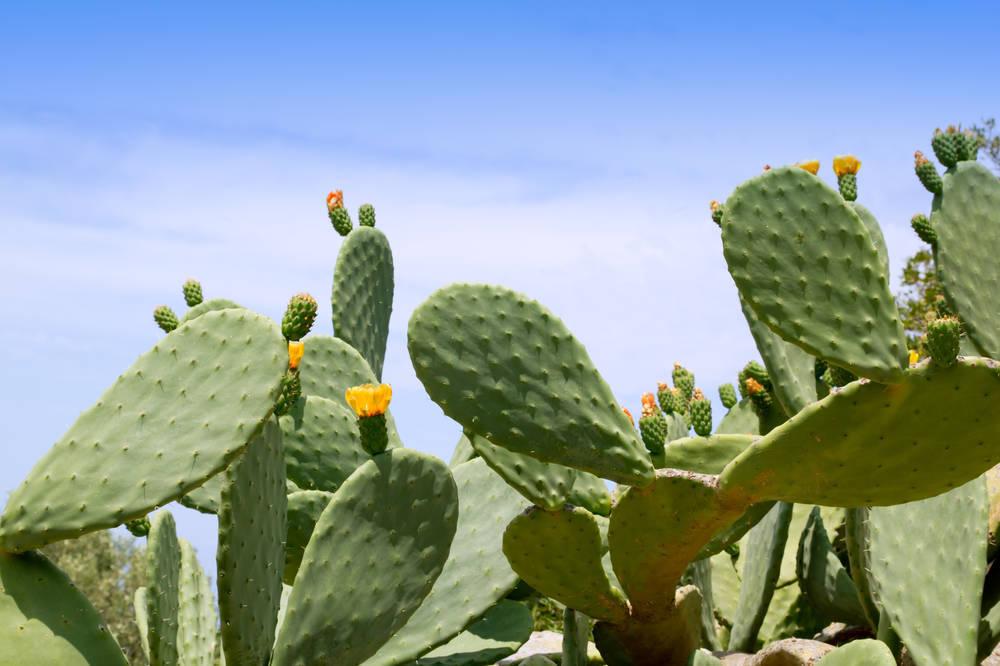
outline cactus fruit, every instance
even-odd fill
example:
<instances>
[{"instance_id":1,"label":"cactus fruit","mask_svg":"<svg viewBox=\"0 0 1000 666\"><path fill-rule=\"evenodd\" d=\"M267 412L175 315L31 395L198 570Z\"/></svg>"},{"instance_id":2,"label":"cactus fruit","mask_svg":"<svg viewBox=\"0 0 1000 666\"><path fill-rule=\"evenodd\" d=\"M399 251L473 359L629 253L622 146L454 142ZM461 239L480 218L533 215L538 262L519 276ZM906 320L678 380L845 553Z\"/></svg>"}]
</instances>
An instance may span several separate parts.
<instances>
[{"instance_id":1,"label":"cactus fruit","mask_svg":"<svg viewBox=\"0 0 1000 666\"><path fill-rule=\"evenodd\" d=\"M833 161L833 167L838 180L838 185L841 195L845 201L852 202L856 201L857 197L857 184L856 175L862 163L855 157L850 155L836 156Z\"/></svg>"},{"instance_id":2,"label":"cactus fruit","mask_svg":"<svg viewBox=\"0 0 1000 666\"><path fill-rule=\"evenodd\" d=\"M679 362L675 362L672 377L674 385L680 392L683 397L685 405L691 400L695 386L695 379L694 374L682 366Z\"/></svg>"},{"instance_id":3,"label":"cactus fruit","mask_svg":"<svg viewBox=\"0 0 1000 666\"><path fill-rule=\"evenodd\" d=\"M166 333L170 333L180 325L176 315L172 309L165 305L162 305L155 308L153 314L153 318L156 324Z\"/></svg>"},{"instance_id":4,"label":"cactus fruit","mask_svg":"<svg viewBox=\"0 0 1000 666\"><path fill-rule=\"evenodd\" d=\"M182 286L182 290L185 302L190 307L194 307L201 304L203 301L203 297L201 283L193 279L187 279Z\"/></svg>"},{"instance_id":5,"label":"cactus fruit","mask_svg":"<svg viewBox=\"0 0 1000 666\"><path fill-rule=\"evenodd\" d=\"M316 318L318 307L317 300L307 293L300 293L291 298L282 319L282 333L288 341L299 341L308 334Z\"/></svg>"},{"instance_id":6,"label":"cactus fruit","mask_svg":"<svg viewBox=\"0 0 1000 666\"><path fill-rule=\"evenodd\" d=\"M959 161L973 161L977 159L978 151L980 147L980 141L978 136L968 129L967 131L960 133L956 141L958 148L957 152Z\"/></svg>"},{"instance_id":7,"label":"cactus fruit","mask_svg":"<svg viewBox=\"0 0 1000 666\"><path fill-rule=\"evenodd\" d=\"M343 198L343 192L340 190L330 191L326 199L328 214L332 225L337 232L342 236L346 236L351 232L353 225L348 210L344 207Z\"/></svg>"},{"instance_id":8,"label":"cactus fruit","mask_svg":"<svg viewBox=\"0 0 1000 666\"><path fill-rule=\"evenodd\" d=\"M712 421L711 402L706 398L701 390L696 388L693 394L692 400L689 406L691 416L692 426L696 434L700 436L707 436L711 434L712 428Z\"/></svg>"},{"instance_id":9,"label":"cactus fruit","mask_svg":"<svg viewBox=\"0 0 1000 666\"><path fill-rule=\"evenodd\" d=\"M916 214L911 219L911 226L914 231L921 240L929 245L933 248L937 246L937 237L933 226L928 218L922 214Z\"/></svg>"},{"instance_id":10,"label":"cactus fruit","mask_svg":"<svg viewBox=\"0 0 1000 666\"><path fill-rule=\"evenodd\" d=\"M932 194L940 194L943 189L943 181L935 166L924 155L920 150L914 153L915 164L914 168L917 176L923 186Z\"/></svg>"},{"instance_id":11,"label":"cactus fruit","mask_svg":"<svg viewBox=\"0 0 1000 666\"><path fill-rule=\"evenodd\" d=\"M302 389L300 376L298 370L288 369L282 380L280 392L275 408L275 415L280 416L287 414L302 396Z\"/></svg>"},{"instance_id":12,"label":"cactus fruit","mask_svg":"<svg viewBox=\"0 0 1000 666\"><path fill-rule=\"evenodd\" d=\"M359 226L374 227L376 219L374 205L367 203L359 207L358 216Z\"/></svg>"},{"instance_id":13,"label":"cactus fruit","mask_svg":"<svg viewBox=\"0 0 1000 666\"><path fill-rule=\"evenodd\" d=\"M722 205L717 201L714 200L710 202L711 219L719 226L721 226L722 221L724 214L724 209Z\"/></svg>"},{"instance_id":14,"label":"cactus fruit","mask_svg":"<svg viewBox=\"0 0 1000 666\"><path fill-rule=\"evenodd\" d=\"M934 362L944 367L950 366L954 364L959 353L961 330L961 325L958 319L954 317L942 317L934 320L928 324L926 336L926 347Z\"/></svg>"},{"instance_id":15,"label":"cactus fruit","mask_svg":"<svg viewBox=\"0 0 1000 666\"><path fill-rule=\"evenodd\" d=\"M643 393L642 398L642 410L638 425L643 442L650 453L662 452L668 433L668 422L656 404L655 399L652 393Z\"/></svg>"},{"instance_id":16,"label":"cactus fruit","mask_svg":"<svg viewBox=\"0 0 1000 666\"><path fill-rule=\"evenodd\" d=\"M735 387L730 383L726 383L719 386L718 391L721 402L726 409L731 409L738 403L738 399Z\"/></svg>"},{"instance_id":17,"label":"cactus fruit","mask_svg":"<svg viewBox=\"0 0 1000 666\"><path fill-rule=\"evenodd\" d=\"M140 518L126 522L125 525L126 529L134 536L139 538L148 536L151 525L147 516L145 516Z\"/></svg>"},{"instance_id":18,"label":"cactus fruit","mask_svg":"<svg viewBox=\"0 0 1000 666\"><path fill-rule=\"evenodd\" d=\"M932 148L937 159L947 168L952 168L958 163L958 147L956 139L958 135L954 126L949 126L946 131L942 132L940 128L936 129L933 135L931 143Z\"/></svg>"}]
</instances>

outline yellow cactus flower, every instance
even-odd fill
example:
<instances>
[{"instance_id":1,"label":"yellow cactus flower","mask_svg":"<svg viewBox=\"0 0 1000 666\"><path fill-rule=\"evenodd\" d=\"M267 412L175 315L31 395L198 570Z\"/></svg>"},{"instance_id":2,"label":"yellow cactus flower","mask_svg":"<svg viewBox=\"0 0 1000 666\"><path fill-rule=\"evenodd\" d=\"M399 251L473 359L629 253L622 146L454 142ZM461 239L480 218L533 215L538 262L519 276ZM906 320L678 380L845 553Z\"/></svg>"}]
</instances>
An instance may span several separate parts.
<instances>
[{"instance_id":1,"label":"yellow cactus flower","mask_svg":"<svg viewBox=\"0 0 1000 666\"><path fill-rule=\"evenodd\" d=\"M813 175L817 175L820 167L820 162L817 160L809 160L809 161L797 163L794 165L812 174Z\"/></svg>"},{"instance_id":2,"label":"yellow cactus flower","mask_svg":"<svg viewBox=\"0 0 1000 666\"><path fill-rule=\"evenodd\" d=\"M833 168L838 178L847 174L856 174L859 170L862 162L852 155L843 155L834 157L833 164Z\"/></svg>"},{"instance_id":3,"label":"yellow cactus flower","mask_svg":"<svg viewBox=\"0 0 1000 666\"><path fill-rule=\"evenodd\" d=\"M343 192L339 190L329 192L326 200L327 202L328 210L332 211L332 210L343 207Z\"/></svg>"},{"instance_id":4,"label":"yellow cactus flower","mask_svg":"<svg viewBox=\"0 0 1000 666\"><path fill-rule=\"evenodd\" d=\"M391 386L387 384L374 385L369 384L348 388L345 393L346 401L358 417L369 417L384 414L391 400L392 394Z\"/></svg>"},{"instance_id":5,"label":"yellow cactus flower","mask_svg":"<svg viewBox=\"0 0 1000 666\"><path fill-rule=\"evenodd\" d=\"M628 408L623 407L622 409L623 413L627 416L630 422L634 427L635 424L634 418L633 416Z\"/></svg>"},{"instance_id":6,"label":"yellow cactus flower","mask_svg":"<svg viewBox=\"0 0 1000 666\"><path fill-rule=\"evenodd\" d=\"M710 203L710 210L713 214L714 213L720 208L721 204L716 200L712 200Z\"/></svg>"},{"instance_id":7,"label":"yellow cactus flower","mask_svg":"<svg viewBox=\"0 0 1000 666\"><path fill-rule=\"evenodd\" d=\"M289 363L289 368L293 369L297 369L304 353L304 342L300 341L291 341L288 343Z\"/></svg>"},{"instance_id":8,"label":"yellow cactus flower","mask_svg":"<svg viewBox=\"0 0 1000 666\"><path fill-rule=\"evenodd\" d=\"M918 363L919 359L919 353L915 350L909 350L909 365L914 365Z\"/></svg>"}]
</instances>

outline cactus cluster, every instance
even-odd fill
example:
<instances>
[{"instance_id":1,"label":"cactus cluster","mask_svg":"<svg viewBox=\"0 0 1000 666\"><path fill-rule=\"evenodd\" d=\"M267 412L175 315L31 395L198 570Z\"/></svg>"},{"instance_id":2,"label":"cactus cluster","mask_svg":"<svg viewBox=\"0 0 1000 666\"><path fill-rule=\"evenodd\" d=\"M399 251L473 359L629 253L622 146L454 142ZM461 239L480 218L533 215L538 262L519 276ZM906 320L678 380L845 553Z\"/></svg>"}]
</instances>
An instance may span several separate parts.
<instances>
[{"instance_id":1,"label":"cactus cluster","mask_svg":"<svg viewBox=\"0 0 1000 666\"><path fill-rule=\"evenodd\" d=\"M319 306L307 293L292 297L280 325L227 299L204 300L198 282L184 283L184 318L162 305L153 317L166 334L83 413L10 497L0 520L0 664L29 652L50 663L124 664L121 652L91 606L36 548L122 523L147 539L147 586L136 593L135 610L149 664L320 665L491 664L515 652L531 634L531 614L523 599L547 596L565 607L561 664L579 666L591 658L590 637L608 666L720 664L723 651L754 653L752 664L974 664L1000 641L1000 597L993 562L1000 523L1000 454L992 445L1000 428L1000 263L1000 182L975 163L976 142L954 128L934 134L931 145L944 174L918 153L916 175L934 195L930 215L914 217L913 228L932 245L947 302L927 332L928 359L912 359L891 294L885 241L873 214L857 202L859 159L834 157L837 190L822 181L818 160L765 170L710 207L745 318L760 355L718 390L725 415L715 423L711 403L686 367L675 363L669 383L642 395L638 423L623 409L581 343L552 311L527 296L493 284L454 284L432 294L409 318L407 346L416 377L460 433L451 464L403 447L390 408L392 389L382 378L394 288L393 254L367 203L355 229L338 190L327 198L330 221L344 238L335 264L331 305L334 336L312 333ZM179 538L166 504L174 500L219 518L217 602L189 544ZM539 654L520 663L554 663Z\"/></svg>"}]
</instances>

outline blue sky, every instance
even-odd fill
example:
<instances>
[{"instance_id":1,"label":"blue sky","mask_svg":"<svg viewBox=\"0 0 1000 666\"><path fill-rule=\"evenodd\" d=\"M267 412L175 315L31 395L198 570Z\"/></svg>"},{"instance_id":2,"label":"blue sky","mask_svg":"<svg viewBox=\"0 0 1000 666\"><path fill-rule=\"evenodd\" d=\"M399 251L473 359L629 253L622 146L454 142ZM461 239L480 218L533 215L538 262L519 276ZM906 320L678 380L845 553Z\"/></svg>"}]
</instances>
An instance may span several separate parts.
<instances>
[{"instance_id":1,"label":"blue sky","mask_svg":"<svg viewBox=\"0 0 1000 666\"><path fill-rule=\"evenodd\" d=\"M324 216L324 195L342 187L349 207L371 200L396 253L397 291L385 376L395 387L394 411L406 444L447 458L458 433L416 383L405 350L405 325L411 310L437 287L458 280L497 282L527 292L557 312L581 339L623 403L636 408L639 394L667 376L674 359L686 362L708 393L755 355L707 208L764 165L819 158L829 179L831 156L849 151L861 157L860 198L879 217L889 243L894 275L918 244L906 221L929 201L912 174L912 150L927 149L933 127L1000 114L1000 41L986 31L997 12L993 3L853 3L691 4L678 8L659 3L356 3L352 6L303 2L290 6L90 3L47 3L0 10L0 357L7 379L0 388L1 492L13 490L40 456L115 377L160 336L149 313L160 302L182 309L179 285L188 275L201 279L207 296L225 296L278 318L290 294L308 290L326 303L318 330L330 333L328 294L339 241ZM177 507L179 528L211 567L215 536L213 520Z\"/></svg>"}]
</instances>

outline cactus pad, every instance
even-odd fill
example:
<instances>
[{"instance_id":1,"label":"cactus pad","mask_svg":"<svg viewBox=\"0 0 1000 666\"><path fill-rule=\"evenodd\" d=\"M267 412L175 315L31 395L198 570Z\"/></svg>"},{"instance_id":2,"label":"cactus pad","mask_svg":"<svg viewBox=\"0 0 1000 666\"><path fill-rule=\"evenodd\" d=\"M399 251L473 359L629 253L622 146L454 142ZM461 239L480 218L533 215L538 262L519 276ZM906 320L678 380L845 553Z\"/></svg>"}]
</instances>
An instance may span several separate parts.
<instances>
[{"instance_id":1,"label":"cactus pad","mask_svg":"<svg viewBox=\"0 0 1000 666\"><path fill-rule=\"evenodd\" d=\"M750 398L744 398L728 411L719 424L716 430L717 435L727 434L756 435L760 434L760 421Z\"/></svg>"},{"instance_id":2,"label":"cactus pad","mask_svg":"<svg viewBox=\"0 0 1000 666\"><path fill-rule=\"evenodd\" d=\"M620 591L613 588L601 565L602 548L600 530L594 517L584 509L573 507L551 512L532 507L511 521L504 535L503 550L512 567L524 581L544 594L591 617L618 623L625 621L628 615L628 606ZM562 557L554 557L554 553L563 553Z\"/></svg>"},{"instance_id":3,"label":"cactus pad","mask_svg":"<svg viewBox=\"0 0 1000 666\"><path fill-rule=\"evenodd\" d=\"M696 437L684 438L672 441L665 447L662 455L652 457L657 468L670 468L695 472L703 474L719 474L731 460L744 451L754 441L754 437L747 435L716 435L709 437Z\"/></svg>"},{"instance_id":4,"label":"cactus pad","mask_svg":"<svg viewBox=\"0 0 1000 666\"><path fill-rule=\"evenodd\" d=\"M286 585L292 585L300 567L304 552L312 535L316 523L333 496L332 492L316 490L304 490L291 493L287 497L287 533L285 545L283 580Z\"/></svg>"},{"instance_id":5,"label":"cactus pad","mask_svg":"<svg viewBox=\"0 0 1000 666\"><path fill-rule=\"evenodd\" d=\"M351 387L379 383L368 363L358 351L342 340L328 336L311 335L304 340L305 350L299 369L303 394L310 396L318 396L339 404L344 404L346 390ZM390 412L386 412L386 422L390 449L401 445L395 424Z\"/></svg>"},{"instance_id":6,"label":"cactus pad","mask_svg":"<svg viewBox=\"0 0 1000 666\"><path fill-rule=\"evenodd\" d=\"M218 517L219 533L217 554L219 607L222 644L229 664L266 665L274 642L276 619L280 601L286 530L286 491L281 430L273 417L267 421L261 434L250 443L244 455L226 471L227 482L222 492Z\"/></svg>"},{"instance_id":7,"label":"cactus pad","mask_svg":"<svg viewBox=\"0 0 1000 666\"><path fill-rule=\"evenodd\" d=\"M485 613L513 589L519 579L502 553L503 534L508 523L526 507L524 499L488 468L484 460L473 460L452 470L458 490L459 516L456 534L445 566L427 597L406 624L366 662L364 666L388 666L405 663L456 637L479 616Z\"/></svg>"},{"instance_id":8,"label":"cactus pad","mask_svg":"<svg viewBox=\"0 0 1000 666\"><path fill-rule=\"evenodd\" d=\"M159 511L151 518L151 529L147 539L146 556L147 589L146 596L150 666L174 666L178 658L177 637L178 633L179 581L181 558L180 546L177 538L174 519L168 511Z\"/></svg>"},{"instance_id":9,"label":"cactus pad","mask_svg":"<svg viewBox=\"0 0 1000 666\"><path fill-rule=\"evenodd\" d=\"M650 481L654 471L640 439L582 346L557 317L538 303L505 288L481 285L457 284L438 291L416 309L410 320L408 347L415 371L427 392L447 415L498 445L547 461L571 466L617 482L641 485Z\"/></svg>"},{"instance_id":10,"label":"cactus pad","mask_svg":"<svg viewBox=\"0 0 1000 666\"><path fill-rule=\"evenodd\" d=\"M502 600L487 611L484 615L451 641L429 652L415 662L415 666L487 666L494 664L517 651L530 637L533 623L530 610L523 604L508 600ZM521 662L522 666L527 662Z\"/></svg>"},{"instance_id":11,"label":"cactus pad","mask_svg":"<svg viewBox=\"0 0 1000 666\"><path fill-rule=\"evenodd\" d=\"M216 611L209 580L199 563L194 549L188 541L180 540L181 557L179 575L179 597L177 643L179 663L188 666L214 666L217 623Z\"/></svg>"},{"instance_id":12,"label":"cactus pad","mask_svg":"<svg viewBox=\"0 0 1000 666\"><path fill-rule=\"evenodd\" d=\"M946 666L976 663L981 600L986 561L988 502L985 480L980 477L958 488L929 499L897 506L872 508L866 524L869 551L867 559L875 596L916 663Z\"/></svg>"},{"instance_id":13,"label":"cactus pad","mask_svg":"<svg viewBox=\"0 0 1000 666\"><path fill-rule=\"evenodd\" d=\"M90 666L94 665L127 666L121 649L97 612L66 575L41 554L32 552L19 555L0 553L0 666L23 666L27 664L57 664L61 666Z\"/></svg>"},{"instance_id":14,"label":"cactus pad","mask_svg":"<svg viewBox=\"0 0 1000 666\"><path fill-rule=\"evenodd\" d=\"M895 666L896 661L887 645L878 640L870 639L855 640L848 644L838 647L820 659L816 666Z\"/></svg>"},{"instance_id":15,"label":"cactus pad","mask_svg":"<svg viewBox=\"0 0 1000 666\"><path fill-rule=\"evenodd\" d=\"M302 490L320 490L333 492L362 464L372 458L362 447L356 416L343 400L336 402L312 395L299 400L289 413L279 419L284 443L287 477Z\"/></svg>"},{"instance_id":16,"label":"cactus pad","mask_svg":"<svg viewBox=\"0 0 1000 666\"><path fill-rule=\"evenodd\" d=\"M743 313L753 338L765 364L772 389L778 401L787 414L794 414L817 399L816 385L814 372L815 358L792 343L785 341L762 322L747 304L745 299L741 297L740 301Z\"/></svg>"},{"instance_id":17,"label":"cactus pad","mask_svg":"<svg viewBox=\"0 0 1000 666\"><path fill-rule=\"evenodd\" d=\"M799 585L815 613L827 623L836 621L861 626L868 624L868 619L861 604L858 590L845 567L837 556L830 541L821 516L819 507L813 507L799 541L797 555L797 574Z\"/></svg>"},{"instance_id":18,"label":"cactus pad","mask_svg":"<svg viewBox=\"0 0 1000 666\"><path fill-rule=\"evenodd\" d=\"M370 657L409 620L434 585L445 564L456 528L458 509L457 487L446 465L431 456L405 449L391 449L366 462L339 488L318 521L304 555L271 661L274 666L322 663L355 666Z\"/></svg>"},{"instance_id":19,"label":"cactus pad","mask_svg":"<svg viewBox=\"0 0 1000 666\"><path fill-rule=\"evenodd\" d=\"M364 226L349 234L339 252L335 268L332 294L333 312L333 327L335 335L357 349L369 364L377 379L381 379L393 299L394 281L392 253L387 238L380 230Z\"/></svg>"},{"instance_id":20,"label":"cactus pad","mask_svg":"<svg viewBox=\"0 0 1000 666\"><path fill-rule=\"evenodd\" d=\"M750 446L727 466L720 476L721 489L753 500L772 499L831 506L889 505L925 498L959 486L995 465L998 456L991 447L1000 428L1000 415L993 405L1000 380L996 362L963 356L954 366L947 368L925 363L907 372L900 384L888 386L862 381L850 384L810 406Z\"/></svg>"},{"instance_id":21,"label":"cactus pad","mask_svg":"<svg viewBox=\"0 0 1000 666\"><path fill-rule=\"evenodd\" d=\"M669 597L687 566L714 534L731 523L742 513L742 507L723 507L719 501L715 477L676 470L657 470L655 482L643 487L630 487L620 496L611 516L608 537L614 570L632 605L632 612L641 616L652 616L669 609L662 600ZM573 607L587 613L585 608Z\"/></svg>"},{"instance_id":22,"label":"cactus pad","mask_svg":"<svg viewBox=\"0 0 1000 666\"><path fill-rule=\"evenodd\" d=\"M19 551L135 519L201 485L239 454L273 408L288 356L278 328L265 318L243 310L226 310L205 315L173 331L137 360L73 426L37 464L28 478L12 493L0 523L0 549Z\"/></svg>"},{"instance_id":23,"label":"cactus pad","mask_svg":"<svg viewBox=\"0 0 1000 666\"><path fill-rule=\"evenodd\" d=\"M997 302L1000 291L1000 263L996 260L1000 253L1000 184L989 170L973 161L960 164L946 180L940 206L931 219L937 234L936 266L943 288L963 321L969 336L981 353L992 358L1000 358L1000 307Z\"/></svg>"},{"instance_id":24,"label":"cactus pad","mask_svg":"<svg viewBox=\"0 0 1000 666\"><path fill-rule=\"evenodd\" d=\"M140 639L140 645L147 664L150 660L150 655L148 637L148 611L147 588L143 586L137 588L133 597L133 608L136 624Z\"/></svg>"},{"instance_id":25,"label":"cactus pad","mask_svg":"<svg viewBox=\"0 0 1000 666\"><path fill-rule=\"evenodd\" d=\"M883 266L871 235L855 210L821 180L797 167L769 170L739 186L728 201L722 227L725 259L741 294L761 320L782 337L814 355L827 359L860 375L882 382L897 382L907 366L905 335Z\"/></svg>"}]
</instances>

